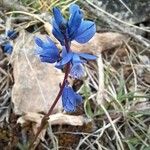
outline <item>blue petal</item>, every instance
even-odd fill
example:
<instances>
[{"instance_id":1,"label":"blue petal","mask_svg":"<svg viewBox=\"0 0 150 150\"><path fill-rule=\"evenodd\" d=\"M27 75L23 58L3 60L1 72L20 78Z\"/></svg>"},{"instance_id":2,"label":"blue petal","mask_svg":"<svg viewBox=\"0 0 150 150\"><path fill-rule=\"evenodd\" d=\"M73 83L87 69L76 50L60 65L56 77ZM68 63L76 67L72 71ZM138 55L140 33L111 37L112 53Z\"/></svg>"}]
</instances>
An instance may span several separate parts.
<instances>
[{"instance_id":1,"label":"blue petal","mask_svg":"<svg viewBox=\"0 0 150 150\"><path fill-rule=\"evenodd\" d=\"M54 53L49 53L49 57L48 55L47 57L48 54L46 55L45 55L41 53L40 55L39 53L39 56L42 62L54 63L58 60L58 56ZM48 52L48 50L46 51Z\"/></svg>"},{"instance_id":2,"label":"blue petal","mask_svg":"<svg viewBox=\"0 0 150 150\"><path fill-rule=\"evenodd\" d=\"M2 48L5 54L6 53L11 54L13 49L13 46L9 43L11 42L8 42L2 45Z\"/></svg>"},{"instance_id":3,"label":"blue petal","mask_svg":"<svg viewBox=\"0 0 150 150\"><path fill-rule=\"evenodd\" d=\"M41 59L42 62L46 62L53 63L57 61L59 57L58 49L54 49L54 47L50 47L48 48L42 49L38 49L37 47L36 51L37 53Z\"/></svg>"},{"instance_id":4,"label":"blue petal","mask_svg":"<svg viewBox=\"0 0 150 150\"><path fill-rule=\"evenodd\" d=\"M72 63L81 63L82 61L77 53L73 53Z\"/></svg>"},{"instance_id":5,"label":"blue petal","mask_svg":"<svg viewBox=\"0 0 150 150\"><path fill-rule=\"evenodd\" d=\"M58 56L59 52L59 51L57 47L53 41L51 40L49 36L46 36L46 37L48 44L48 48L51 48L54 53L57 53ZM43 45L43 47L44 47L44 46Z\"/></svg>"},{"instance_id":6,"label":"blue petal","mask_svg":"<svg viewBox=\"0 0 150 150\"><path fill-rule=\"evenodd\" d=\"M54 19L52 20L53 28L52 32L55 37L61 44L62 45L64 45L64 37L60 30L59 26L57 24Z\"/></svg>"},{"instance_id":7,"label":"blue petal","mask_svg":"<svg viewBox=\"0 0 150 150\"><path fill-rule=\"evenodd\" d=\"M51 45L55 46L56 48L56 46L52 40L51 40L49 36L46 36L47 42Z\"/></svg>"},{"instance_id":8,"label":"blue petal","mask_svg":"<svg viewBox=\"0 0 150 150\"><path fill-rule=\"evenodd\" d=\"M56 7L53 8L54 19L56 23L58 26L59 27L64 21L64 19L60 10Z\"/></svg>"},{"instance_id":9,"label":"blue petal","mask_svg":"<svg viewBox=\"0 0 150 150\"><path fill-rule=\"evenodd\" d=\"M68 54L66 49L63 45L62 52L62 58L63 58ZM60 65L59 61L55 66L57 69L63 69L64 65Z\"/></svg>"},{"instance_id":10,"label":"blue petal","mask_svg":"<svg viewBox=\"0 0 150 150\"><path fill-rule=\"evenodd\" d=\"M40 55L40 58L42 62L51 63L57 62L56 61L54 57L49 57Z\"/></svg>"},{"instance_id":11,"label":"blue petal","mask_svg":"<svg viewBox=\"0 0 150 150\"><path fill-rule=\"evenodd\" d=\"M58 69L63 69L64 66L59 64L55 64L55 67Z\"/></svg>"},{"instance_id":12,"label":"blue petal","mask_svg":"<svg viewBox=\"0 0 150 150\"><path fill-rule=\"evenodd\" d=\"M75 111L78 104L81 103L82 99L82 98L79 94L75 93L73 89L71 87L67 86L66 85L63 91L62 97L62 101L63 105L65 111L70 112L71 112Z\"/></svg>"},{"instance_id":13,"label":"blue petal","mask_svg":"<svg viewBox=\"0 0 150 150\"><path fill-rule=\"evenodd\" d=\"M70 14L74 14L76 12L74 11L79 11L80 9L80 7L76 4L72 4L69 6L69 10Z\"/></svg>"},{"instance_id":14,"label":"blue petal","mask_svg":"<svg viewBox=\"0 0 150 150\"><path fill-rule=\"evenodd\" d=\"M8 30L7 33L6 33L9 38L13 40L17 37L17 35L16 31L12 30Z\"/></svg>"},{"instance_id":15,"label":"blue petal","mask_svg":"<svg viewBox=\"0 0 150 150\"><path fill-rule=\"evenodd\" d=\"M68 22L68 31L70 40L74 39L75 36L78 28L79 28L80 25L83 17L83 14L80 9L78 5L74 4L73 3L70 7L70 14L71 14L70 18Z\"/></svg>"},{"instance_id":16,"label":"blue petal","mask_svg":"<svg viewBox=\"0 0 150 150\"><path fill-rule=\"evenodd\" d=\"M67 86L66 86L63 91L62 96L62 102L64 110L68 112L72 112L75 111L76 103L74 97L74 92L72 88Z\"/></svg>"},{"instance_id":17,"label":"blue petal","mask_svg":"<svg viewBox=\"0 0 150 150\"><path fill-rule=\"evenodd\" d=\"M53 28L52 32L55 37L61 44L62 45L64 45L64 37L60 29L61 25L62 27L64 23L65 25L65 21L66 22L59 9L55 7L54 9L53 7L53 11L54 17L52 20Z\"/></svg>"},{"instance_id":18,"label":"blue petal","mask_svg":"<svg viewBox=\"0 0 150 150\"><path fill-rule=\"evenodd\" d=\"M60 43L62 45L64 45L64 37L60 31L58 30L60 29L54 28L53 28L52 32L55 37Z\"/></svg>"},{"instance_id":19,"label":"blue petal","mask_svg":"<svg viewBox=\"0 0 150 150\"><path fill-rule=\"evenodd\" d=\"M40 39L41 38L36 38L35 41L36 43L39 47L36 48L36 52L39 56L42 62L47 62L52 63L56 62L59 58L59 51L58 49L52 40L47 36L47 41L45 41L45 42Z\"/></svg>"},{"instance_id":20,"label":"blue petal","mask_svg":"<svg viewBox=\"0 0 150 150\"><path fill-rule=\"evenodd\" d=\"M61 61L56 64L56 67L62 66L66 64L70 61L71 61L72 57L73 57L73 53L69 52L71 53L66 53L68 54L64 57L63 57Z\"/></svg>"},{"instance_id":21,"label":"blue petal","mask_svg":"<svg viewBox=\"0 0 150 150\"><path fill-rule=\"evenodd\" d=\"M97 59L97 56L85 53L81 53L80 55L79 53L79 56L85 59L89 60L93 60Z\"/></svg>"},{"instance_id":22,"label":"blue petal","mask_svg":"<svg viewBox=\"0 0 150 150\"><path fill-rule=\"evenodd\" d=\"M76 99L77 105L81 103L82 101L82 96L76 93Z\"/></svg>"},{"instance_id":23,"label":"blue petal","mask_svg":"<svg viewBox=\"0 0 150 150\"><path fill-rule=\"evenodd\" d=\"M55 7L54 9L53 7L53 11L54 17L52 21L53 27L53 28L52 32L56 39L57 37L58 41L62 44L60 45L64 45L64 38L63 33L66 32L66 21L63 17L59 9Z\"/></svg>"},{"instance_id":24,"label":"blue petal","mask_svg":"<svg viewBox=\"0 0 150 150\"><path fill-rule=\"evenodd\" d=\"M81 79L84 75L84 68L82 64L80 63L74 63L71 69L70 73L71 77L73 77L75 79Z\"/></svg>"},{"instance_id":25,"label":"blue petal","mask_svg":"<svg viewBox=\"0 0 150 150\"><path fill-rule=\"evenodd\" d=\"M75 40L80 43L85 43L89 41L94 35L96 31L96 27L94 22L90 21L82 21L80 27L79 27L77 32L76 35Z\"/></svg>"},{"instance_id":26,"label":"blue petal","mask_svg":"<svg viewBox=\"0 0 150 150\"><path fill-rule=\"evenodd\" d=\"M43 42L40 38L36 37L34 39L36 44L40 47L42 47L43 43Z\"/></svg>"}]
</instances>

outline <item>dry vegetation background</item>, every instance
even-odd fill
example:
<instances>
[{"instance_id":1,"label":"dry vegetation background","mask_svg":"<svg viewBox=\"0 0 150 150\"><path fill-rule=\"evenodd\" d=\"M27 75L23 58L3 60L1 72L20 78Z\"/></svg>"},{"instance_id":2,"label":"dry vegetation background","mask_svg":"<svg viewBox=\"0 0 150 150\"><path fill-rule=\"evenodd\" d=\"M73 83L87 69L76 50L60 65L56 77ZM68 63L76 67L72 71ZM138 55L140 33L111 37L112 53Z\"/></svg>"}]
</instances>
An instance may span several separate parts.
<instances>
[{"instance_id":1,"label":"dry vegetation background","mask_svg":"<svg viewBox=\"0 0 150 150\"><path fill-rule=\"evenodd\" d=\"M7 28L12 28L19 33L18 38L13 41L13 53L10 55L4 54L0 48L0 150L27 150L29 144L32 140L43 115L47 111L53 100L57 92L59 84L64 76L62 72L52 68L52 65L41 63L34 53L34 43L33 39L35 35L43 37L46 33L55 40L51 33L51 28L52 8L57 5L67 17L68 15L68 8L71 3L77 3L84 11L86 18L95 21L97 26L97 32L91 41L83 45L73 43L72 48L78 51L86 52L94 54L98 56L97 61L90 62L85 66L86 70L86 77L81 80L72 81L74 89L82 95L84 100L82 105L79 107L77 112L69 114L63 113L61 103L58 104L49 120L49 125L42 132L39 139L33 149L42 150L56 150L54 149L66 150L150 150L150 14L150 4L149 0L138 0L134 1L124 0L120 0L116 1L112 0L84 0L86 1L77 0L0 0L0 33L3 34Z\"/></svg>"}]
</instances>

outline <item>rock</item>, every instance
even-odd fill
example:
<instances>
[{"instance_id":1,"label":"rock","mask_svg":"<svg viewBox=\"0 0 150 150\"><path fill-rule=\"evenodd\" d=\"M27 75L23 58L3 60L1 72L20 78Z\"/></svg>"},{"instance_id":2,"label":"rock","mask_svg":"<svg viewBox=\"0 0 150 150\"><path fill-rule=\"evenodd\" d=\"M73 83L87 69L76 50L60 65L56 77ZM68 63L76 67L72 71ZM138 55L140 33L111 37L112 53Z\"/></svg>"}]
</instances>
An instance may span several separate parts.
<instances>
[{"instance_id":1,"label":"rock","mask_svg":"<svg viewBox=\"0 0 150 150\"><path fill-rule=\"evenodd\" d=\"M73 42L71 49L76 51L79 52L84 52L91 53L96 55L106 50L111 50L115 48L119 47L124 43L122 42L127 41L128 38L129 37L122 34L113 32L106 32L104 33L96 33L92 39L87 43L85 44L81 44L83 45L76 43L78 42Z\"/></svg>"},{"instance_id":2,"label":"rock","mask_svg":"<svg viewBox=\"0 0 150 150\"><path fill-rule=\"evenodd\" d=\"M14 77L15 83L12 90L12 101L14 105L14 112L19 115L24 114L31 112L37 113L41 112L45 112L46 113L52 104L59 90L59 84L62 82L64 74L59 70L57 69L51 64L44 63L40 62L39 58L35 55L34 49L34 45L33 36L29 34L24 34L19 37L18 37L13 55L13 59ZM60 108L62 108L61 100L59 100L59 102L55 108L53 112L54 113L58 112Z\"/></svg>"},{"instance_id":3,"label":"rock","mask_svg":"<svg viewBox=\"0 0 150 150\"><path fill-rule=\"evenodd\" d=\"M120 31L124 33L127 33L132 37L138 40L144 44L145 46L149 45L147 39L144 39L149 37L149 29L148 31L150 16L150 1L148 0L136 0L138 1L122 0L117 1L111 0L95 0L91 1L83 1L81 2L84 7L85 10L86 8L88 13L90 10L89 17L89 18L93 18L96 20L97 30L97 31L101 32L108 31Z\"/></svg>"},{"instance_id":4,"label":"rock","mask_svg":"<svg viewBox=\"0 0 150 150\"><path fill-rule=\"evenodd\" d=\"M117 18L123 20L132 24L135 24L143 22L150 19L150 1L148 0L135 0L137 1L131 0L124 0L121 2L122 1L102 0L94 0L93 4L94 3L97 6L101 8L109 13L113 15Z\"/></svg>"}]
</instances>

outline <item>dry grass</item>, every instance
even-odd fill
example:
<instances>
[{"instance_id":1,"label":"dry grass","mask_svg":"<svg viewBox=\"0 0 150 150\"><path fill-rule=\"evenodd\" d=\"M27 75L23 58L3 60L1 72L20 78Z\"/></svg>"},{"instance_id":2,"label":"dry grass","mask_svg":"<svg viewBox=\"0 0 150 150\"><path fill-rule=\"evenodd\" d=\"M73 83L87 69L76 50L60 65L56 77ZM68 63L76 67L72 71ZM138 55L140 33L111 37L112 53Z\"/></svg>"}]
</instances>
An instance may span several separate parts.
<instances>
[{"instance_id":1,"label":"dry grass","mask_svg":"<svg viewBox=\"0 0 150 150\"><path fill-rule=\"evenodd\" d=\"M80 135L80 140L77 145L73 148L78 150L83 149L87 150L89 149L96 150L94 149L105 150L135 150L137 149L142 150L146 150L150 149L150 116L150 81L150 60L148 56L150 56L150 48L146 41L141 39L137 40L136 36L135 38L130 38L128 42L123 44L122 46L114 50L103 52L96 63L86 65L87 78L81 86L79 91L84 97L84 110L87 117L91 119L94 126L94 131L90 132L91 133L80 131L76 132L72 131L68 132L68 134L73 135L75 134ZM67 9L70 3L77 2L70 0L64 1L52 0L51 2L42 0L37 1L25 0L27 1L20 0L27 8L30 12L18 11L14 11L10 14L15 13L30 16L29 20L23 23L23 26L19 25L18 30L23 29L41 22L42 24L41 26L36 28L36 30L40 30L42 25L47 21L40 16L39 12L47 11L47 12L51 11L54 6L57 6L61 8L63 13L67 14ZM60 146L57 137L52 131L50 127L47 130L47 134L48 138L40 145L46 149L59 149ZM150 32L150 30L143 28L130 24L118 19L94 5L95 9L97 9L110 17L127 26L130 26L134 28ZM19 149L26 149L26 146L19 144ZM7 82L5 78L9 75L1 70L0 71L5 74L4 80ZM94 4L90 1L86 1L91 5ZM36 20L34 23L31 18L35 18ZM142 44L139 44L140 41ZM147 44L143 44L145 42ZM67 130L65 133L67 134Z\"/></svg>"},{"instance_id":2,"label":"dry grass","mask_svg":"<svg viewBox=\"0 0 150 150\"><path fill-rule=\"evenodd\" d=\"M131 40L129 43L124 43L123 48L116 49L115 52L111 52L103 55L104 69L105 79L104 83L105 87L104 92L105 90L105 97L103 97L105 101L105 105L101 104L96 111L92 112L93 121L98 124L97 120L101 120L99 127L96 131L101 131L100 133L95 135L95 132L84 137L80 142L78 148L82 145L85 145L85 143L90 141L90 146L97 149L119 149L117 150L124 149L138 149L142 150L150 148L149 137L149 113L150 107L149 103L150 95L149 90L150 92L150 87L143 79L144 74L146 70L149 70L149 67L144 67L144 65L139 59L139 55L147 55L143 53L141 54L138 53L142 50L136 42ZM127 53L123 56L119 57L124 50ZM97 85L92 84L93 87L97 88L99 85L97 81ZM95 103L97 97L95 94L95 98L91 97ZM91 114L91 112L87 112L93 108L88 109L86 114ZM89 138L94 137L93 141ZM140 76L139 72L143 72ZM87 148L89 145L87 143Z\"/></svg>"}]
</instances>

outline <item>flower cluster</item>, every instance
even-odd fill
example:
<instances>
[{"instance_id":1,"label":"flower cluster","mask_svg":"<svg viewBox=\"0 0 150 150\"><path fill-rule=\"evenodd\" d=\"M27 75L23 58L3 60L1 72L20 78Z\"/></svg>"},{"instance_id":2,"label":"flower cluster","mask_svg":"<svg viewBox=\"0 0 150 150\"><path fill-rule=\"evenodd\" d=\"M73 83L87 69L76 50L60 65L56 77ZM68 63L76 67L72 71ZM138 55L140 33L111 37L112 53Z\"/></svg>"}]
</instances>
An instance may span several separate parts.
<instances>
[{"instance_id":1,"label":"flower cluster","mask_svg":"<svg viewBox=\"0 0 150 150\"><path fill-rule=\"evenodd\" d=\"M79 43L85 43L89 41L92 38L96 31L96 27L94 22L86 20L83 19L83 14L78 5L74 4L71 4L69 8L70 16L68 20L66 20L63 16L61 12L57 7L53 8L53 12L54 16L52 22L53 26L53 30L52 32L55 37L60 43L62 45L62 49L60 52L59 50L53 41L47 36L45 41L37 37L35 39L36 47L37 45L36 51L40 58L42 62L51 63L55 63L55 67L59 69L62 69L69 66L70 70L65 72L66 75L67 73L73 78L79 79L84 76L84 66L83 66L87 61L88 60L95 60L97 57L93 55L85 53L77 53L70 49L71 43L71 41L75 40ZM75 111L78 104L82 102L82 97L74 91L67 80L67 78L65 78L65 83L62 92L62 99L63 107L65 111L70 112Z\"/></svg>"},{"instance_id":2,"label":"flower cluster","mask_svg":"<svg viewBox=\"0 0 150 150\"><path fill-rule=\"evenodd\" d=\"M11 54L13 49L13 48L12 44L13 46L12 41L13 40L17 37L17 33L13 30L9 30L7 31L6 31L5 35L1 35L0 38L0 45L4 53L6 53Z\"/></svg>"}]
</instances>

